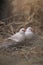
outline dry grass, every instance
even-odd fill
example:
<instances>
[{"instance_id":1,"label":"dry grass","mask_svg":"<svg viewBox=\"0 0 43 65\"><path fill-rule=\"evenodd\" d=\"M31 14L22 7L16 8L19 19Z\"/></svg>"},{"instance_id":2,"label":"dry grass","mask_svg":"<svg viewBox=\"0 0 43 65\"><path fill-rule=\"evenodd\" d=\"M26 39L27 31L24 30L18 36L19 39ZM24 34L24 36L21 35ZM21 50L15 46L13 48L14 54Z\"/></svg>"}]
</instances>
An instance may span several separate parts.
<instances>
[{"instance_id":1,"label":"dry grass","mask_svg":"<svg viewBox=\"0 0 43 65\"><path fill-rule=\"evenodd\" d=\"M27 46L23 46L21 49L17 48L15 49L14 47L5 49L4 47L4 49L0 49L0 65L43 65L43 0L29 0L31 1L25 0L26 1L22 0L18 0L20 1L14 0L11 1L9 0L10 4L9 2L9 6L8 10L7 10L9 15L8 18L4 19L1 21L0 22L0 42L2 42L10 36L14 34L15 32L20 31L18 30L22 27L26 27L25 26L27 27L31 25L32 25L33 29L34 28L36 34L37 32L38 36L40 33L40 36L36 39L34 41L30 41L32 42L32 45L27 44L29 45ZM3 21L5 22L2 22Z\"/></svg>"},{"instance_id":2,"label":"dry grass","mask_svg":"<svg viewBox=\"0 0 43 65\"><path fill-rule=\"evenodd\" d=\"M26 26L26 27L32 25L34 29L35 28L35 31L37 33L38 32L39 35L40 33L43 34L40 32L41 31L43 32L43 1L42 0L40 1L40 0L36 0L34 1L34 0L30 0L30 1L26 0L24 1L24 0L21 1L19 0L19 1L16 0L16 1L14 0L11 1L9 0L8 6L9 5L9 8L8 9L9 11L8 11L8 14L9 14L8 18L2 19L2 21L0 21L1 24L0 24L0 34L2 36L2 38L4 37L4 38L6 38L12 35L13 34L18 31L21 27L25 27ZM7 22L1 23L2 21L6 21ZM15 10L16 10L16 13L15 13ZM34 12L34 15L33 15ZM21 5L19 6L19 5ZM12 8L14 8L12 9ZM14 10L14 9L16 9ZM13 13L11 14L11 13ZM14 3L15 3L15 4ZM13 11L12 10L13 10ZM32 15L33 15L33 16ZM32 17L31 16L32 16Z\"/></svg>"},{"instance_id":3,"label":"dry grass","mask_svg":"<svg viewBox=\"0 0 43 65\"><path fill-rule=\"evenodd\" d=\"M21 65L34 65L32 64L39 65L43 65L43 46L38 46L36 47L32 47L34 48L28 47L24 47L21 49L16 50L18 51L13 51L9 50L11 51L9 52L5 50L6 51L1 51L0 54L0 64L3 65L4 64L13 65L11 64L15 65L13 64L18 65L16 64ZM39 50L40 50L40 51L39 52Z\"/></svg>"}]
</instances>

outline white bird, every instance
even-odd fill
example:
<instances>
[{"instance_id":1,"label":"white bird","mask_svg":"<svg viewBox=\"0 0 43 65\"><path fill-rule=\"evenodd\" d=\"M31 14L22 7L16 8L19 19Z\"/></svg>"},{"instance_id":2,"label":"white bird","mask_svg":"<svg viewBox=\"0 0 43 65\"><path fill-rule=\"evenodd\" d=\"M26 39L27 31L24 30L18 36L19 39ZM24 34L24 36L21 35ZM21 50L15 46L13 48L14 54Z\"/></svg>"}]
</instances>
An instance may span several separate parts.
<instances>
[{"instance_id":1,"label":"white bird","mask_svg":"<svg viewBox=\"0 0 43 65\"><path fill-rule=\"evenodd\" d=\"M16 42L21 42L25 40L25 29L23 28L21 28L20 31L8 38L9 39L10 39Z\"/></svg>"},{"instance_id":2,"label":"white bird","mask_svg":"<svg viewBox=\"0 0 43 65\"><path fill-rule=\"evenodd\" d=\"M25 35L26 39L32 39L34 35L32 27L28 27L25 32Z\"/></svg>"}]
</instances>

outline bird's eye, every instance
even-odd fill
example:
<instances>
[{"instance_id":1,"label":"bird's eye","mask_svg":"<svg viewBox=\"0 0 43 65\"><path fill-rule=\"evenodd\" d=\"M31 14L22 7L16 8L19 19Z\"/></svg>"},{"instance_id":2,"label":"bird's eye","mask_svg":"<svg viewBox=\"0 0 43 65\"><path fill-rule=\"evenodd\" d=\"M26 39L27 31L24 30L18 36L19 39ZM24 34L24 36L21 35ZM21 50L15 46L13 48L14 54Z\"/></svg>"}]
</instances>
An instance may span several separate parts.
<instances>
[{"instance_id":1,"label":"bird's eye","mask_svg":"<svg viewBox=\"0 0 43 65\"><path fill-rule=\"evenodd\" d=\"M25 32L25 29L21 30Z\"/></svg>"}]
</instances>

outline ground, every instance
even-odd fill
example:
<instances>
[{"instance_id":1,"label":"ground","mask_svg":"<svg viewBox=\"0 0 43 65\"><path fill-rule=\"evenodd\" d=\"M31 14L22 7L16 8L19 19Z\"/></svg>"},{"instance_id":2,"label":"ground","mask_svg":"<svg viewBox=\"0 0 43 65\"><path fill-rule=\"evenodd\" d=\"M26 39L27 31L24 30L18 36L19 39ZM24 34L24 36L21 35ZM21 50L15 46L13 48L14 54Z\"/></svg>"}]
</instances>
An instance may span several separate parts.
<instances>
[{"instance_id":1,"label":"ground","mask_svg":"<svg viewBox=\"0 0 43 65\"><path fill-rule=\"evenodd\" d=\"M22 46L22 48L16 48L18 47L14 48L16 47L3 48L0 49L0 65L43 65L43 37L38 37L37 40L36 38L34 42L33 39L30 45L28 42L28 46Z\"/></svg>"},{"instance_id":2,"label":"ground","mask_svg":"<svg viewBox=\"0 0 43 65\"><path fill-rule=\"evenodd\" d=\"M3 12L7 11L8 12L7 16L8 14L8 18L7 18L2 19L1 18L1 16L2 16L2 18L5 17L3 16L1 15L0 17L1 21L0 19L0 47L2 42L4 45L4 41L8 39L8 37L9 37L18 31L20 31L18 30L22 27L27 27L31 25L32 25L33 29L34 27L34 32L37 33L35 34L39 36L37 37L30 42L31 41L27 42L27 45L23 45L23 47L21 48L19 47L18 49L16 46L16 49L13 45L13 47L5 48L1 47L3 48L0 48L0 65L43 65L43 1L41 0L32 0L28 1L30 0L24 0L26 1L22 0L21 1L19 0L20 1L14 0L11 1L9 0L10 1L8 11L7 10L7 9L4 11ZM3 15L5 14L6 16L6 13L3 13ZM3 7L5 9L3 6L2 9L3 11ZM11 6L10 4L11 2ZM16 14L15 12L16 10ZM23 44L25 44L24 42ZM11 14L12 13L14 14Z\"/></svg>"}]
</instances>

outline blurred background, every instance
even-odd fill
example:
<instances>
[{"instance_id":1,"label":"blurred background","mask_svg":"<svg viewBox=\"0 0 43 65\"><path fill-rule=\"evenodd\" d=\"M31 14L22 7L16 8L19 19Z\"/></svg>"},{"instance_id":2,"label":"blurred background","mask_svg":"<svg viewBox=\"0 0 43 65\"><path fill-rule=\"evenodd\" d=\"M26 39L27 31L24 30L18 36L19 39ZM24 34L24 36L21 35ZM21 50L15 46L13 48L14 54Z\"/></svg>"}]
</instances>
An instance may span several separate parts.
<instances>
[{"instance_id":1,"label":"blurred background","mask_svg":"<svg viewBox=\"0 0 43 65\"><path fill-rule=\"evenodd\" d=\"M18 50L14 51L14 46L13 48L9 48L5 49L5 48L0 49L0 65L43 65L43 0L0 0L0 45L1 43L2 42L9 37L18 31L20 31L18 30L22 27L25 27L32 26L36 34L40 36L38 38L34 40L34 43L32 40L32 45L30 45L26 46L21 49L16 49Z\"/></svg>"},{"instance_id":2,"label":"blurred background","mask_svg":"<svg viewBox=\"0 0 43 65\"><path fill-rule=\"evenodd\" d=\"M35 32L39 34L43 34L43 0L29 0L31 1L27 0L23 1L25 0L0 0L0 38L4 38L2 37L6 38L13 34L17 31L22 27L27 26L25 27L32 25L35 30ZM42 31L42 32L41 33L41 31Z\"/></svg>"}]
</instances>

